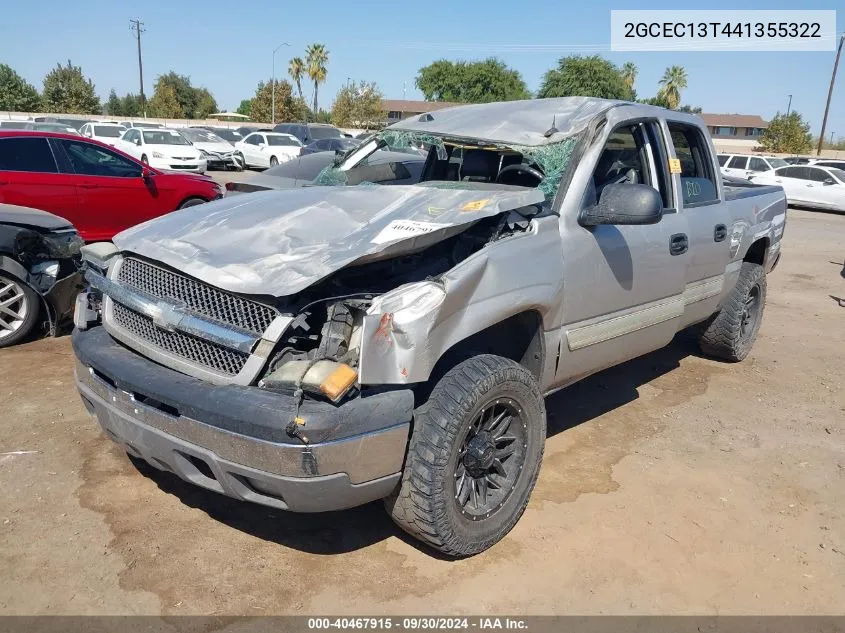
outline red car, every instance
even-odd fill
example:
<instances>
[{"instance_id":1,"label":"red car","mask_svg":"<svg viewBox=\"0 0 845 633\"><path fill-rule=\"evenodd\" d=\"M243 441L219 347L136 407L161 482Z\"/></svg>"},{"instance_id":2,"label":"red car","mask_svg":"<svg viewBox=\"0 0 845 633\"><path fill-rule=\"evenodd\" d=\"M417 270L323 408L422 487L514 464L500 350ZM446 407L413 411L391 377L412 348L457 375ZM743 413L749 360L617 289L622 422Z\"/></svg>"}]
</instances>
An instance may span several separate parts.
<instances>
[{"instance_id":1,"label":"red car","mask_svg":"<svg viewBox=\"0 0 845 633\"><path fill-rule=\"evenodd\" d=\"M84 240L88 242L110 240L118 232L145 221L185 207L206 202L222 196L222 188L207 176L157 170L114 148L97 141L67 134L35 131L0 130L0 202L44 210L69 220Z\"/></svg>"}]
</instances>

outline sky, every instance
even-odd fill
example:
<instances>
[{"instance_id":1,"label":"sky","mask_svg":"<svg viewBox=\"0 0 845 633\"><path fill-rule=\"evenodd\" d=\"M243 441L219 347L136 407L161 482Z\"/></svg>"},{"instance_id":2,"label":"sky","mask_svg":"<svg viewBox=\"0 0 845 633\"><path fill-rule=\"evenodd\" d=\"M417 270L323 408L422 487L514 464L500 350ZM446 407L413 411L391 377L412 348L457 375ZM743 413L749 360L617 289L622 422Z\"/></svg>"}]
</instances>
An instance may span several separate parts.
<instances>
[{"instance_id":1,"label":"sky","mask_svg":"<svg viewBox=\"0 0 845 633\"><path fill-rule=\"evenodd\" d=\"M208 87L221 109L236 109L241 100L252 96L259 81L271 78L274 48L287 41L275 55L276 78L287 78L287 62L313 42L324 43L329 52L328 78L319 88L320 108L329 109L336 91L350 79L375 81L388 99L422 99L413 82L419 68L439 58L473 60L495 55L521 73L530 90L537 91L544 73L575 48L603 55L618 65L630 60L640 68L635 88L641 97L652 96L666 67L675 64L686 67L689 87L682 94L682 103L699 106L709 113L759 114L767 119L786 110L791 93L793 110L800 112L819 134L835 52L660 52L610 53L610 9L796 9L795 2L716 1L705 3L594 1L573 3L562 0L452 0L343 2L336 0L318 2L203 0L125 2L118 0L39 1L37 12L26 2L7 0L0 14L0 63L8 64L40 90L43 76L60 61L80 65L104 100L112 88L121 94L139 88L136 44L128 20L140 16L146 30L142 36L145 93L151 97L156 76L172 70L190 77L194 85ZM845 137L845 59L841 64L825 136ZM804 0L801 9L838 9L837 32L845 32L845 3ZM311 87L302 86L310 99Z\"/></svg>"}]
</instances>

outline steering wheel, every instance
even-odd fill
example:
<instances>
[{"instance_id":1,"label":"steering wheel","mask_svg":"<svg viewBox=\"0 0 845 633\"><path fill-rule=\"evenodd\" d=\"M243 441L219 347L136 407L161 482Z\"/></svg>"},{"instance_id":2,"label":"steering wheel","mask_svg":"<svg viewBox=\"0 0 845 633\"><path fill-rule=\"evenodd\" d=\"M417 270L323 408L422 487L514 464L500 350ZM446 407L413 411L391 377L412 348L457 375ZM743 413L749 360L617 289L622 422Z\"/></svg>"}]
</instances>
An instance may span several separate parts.
<instances>
[{"instance_id":1,"label":"steering wheel","mask_svg":"<svg viewBox=\"0 0 845 633\"><path fill-rule=\"evenodd\" d=\"M546 176L539 170L523 163L520 163L507 166L500 170L496 178L496 183L502 183L502 177L512 173L522 173L527 174L536 178L539 184Z\"/></svg>"}]
</instances>

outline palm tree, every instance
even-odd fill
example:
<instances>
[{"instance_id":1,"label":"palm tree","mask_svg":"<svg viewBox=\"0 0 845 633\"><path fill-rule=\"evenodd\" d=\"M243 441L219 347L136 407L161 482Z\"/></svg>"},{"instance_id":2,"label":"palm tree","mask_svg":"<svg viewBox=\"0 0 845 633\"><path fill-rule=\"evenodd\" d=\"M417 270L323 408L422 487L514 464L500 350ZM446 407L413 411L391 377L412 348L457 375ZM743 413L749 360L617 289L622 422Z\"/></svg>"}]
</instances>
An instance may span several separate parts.
<instances>
[{"instance_id":1,"label":"palm tree","mask_svg":"<svg viewBox=\"0 0 845 633\"><path fill-rule=\"evenodd\" d=\"M314 83L314 92L313 105L314 115L316 116L318 112L318 88L319 84L325 81L327 74L328 52L323 44L316 43L309 45L306 49L306 71L309 77Z\"/></svg>"},{"instance_id":2,"label":"palm tree","mask_svg":"<svg viewBox=\"0 0 845 633\"><path fill-rule=\"evenodd\" d=\"M680 91L687 87L687 77L685 69L681 66L672 66L667 68L659 83L661 87L658 94L665 99L670 109L675 109L679 105L681 98Z\"/></svg>"},{"instance_id":3,"label":"palm tree","mask_svg":"<svg viewBox=\"0 0 845 633\"><path fill-rule=\"evenodd\" d=\"M291 59L289 63L288 72L289 74L295 82L299 93L300 98L303 98L301 83L302 78L305 73L305 65L301 57L298 56Z\"/></svg>"},{"instance_id":4,"label":"palm tree","mask_svg":"<svg viewBox=\"0 0 845 633\"><path fill-rule=\"evenodd\" d=\"M633 62L627 62L622 66L621 73L624 82L629 89L632 90L638 73L638 68Z\"/></svg>"}]
</instances>

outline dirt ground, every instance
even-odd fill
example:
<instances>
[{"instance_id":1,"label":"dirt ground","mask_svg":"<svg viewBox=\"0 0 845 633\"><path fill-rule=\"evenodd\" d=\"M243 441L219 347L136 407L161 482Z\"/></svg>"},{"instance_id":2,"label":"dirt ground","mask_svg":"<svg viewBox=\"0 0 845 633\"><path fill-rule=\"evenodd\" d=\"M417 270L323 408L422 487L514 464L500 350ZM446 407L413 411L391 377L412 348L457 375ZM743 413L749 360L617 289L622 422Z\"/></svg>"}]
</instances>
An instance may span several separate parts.
<instances>
[{"instance_id":1,"label":"dirt ground","mask_svg":"<svg viewBox=\"0 0 845 633\"><path fill-rule=\"evenodd\" d=\"M350 511L320 515L294 515L233 501L149 468L138 469L101 432L84 410L73 386L70 337L40 340L0 353L0 614L570 614L740 614L845 614L845 310L835 298L844 296L845 216L792 210L787 223L782 262L769 279L766 315L755 349L745 363L730 365L702 358L690 338L680 336L670 347L593 377L548 399L550 422L546 456L530 506L512 533L487 553L457 563L435 557L398 532L377 503Z\"/></svg>"}]
</instances>

